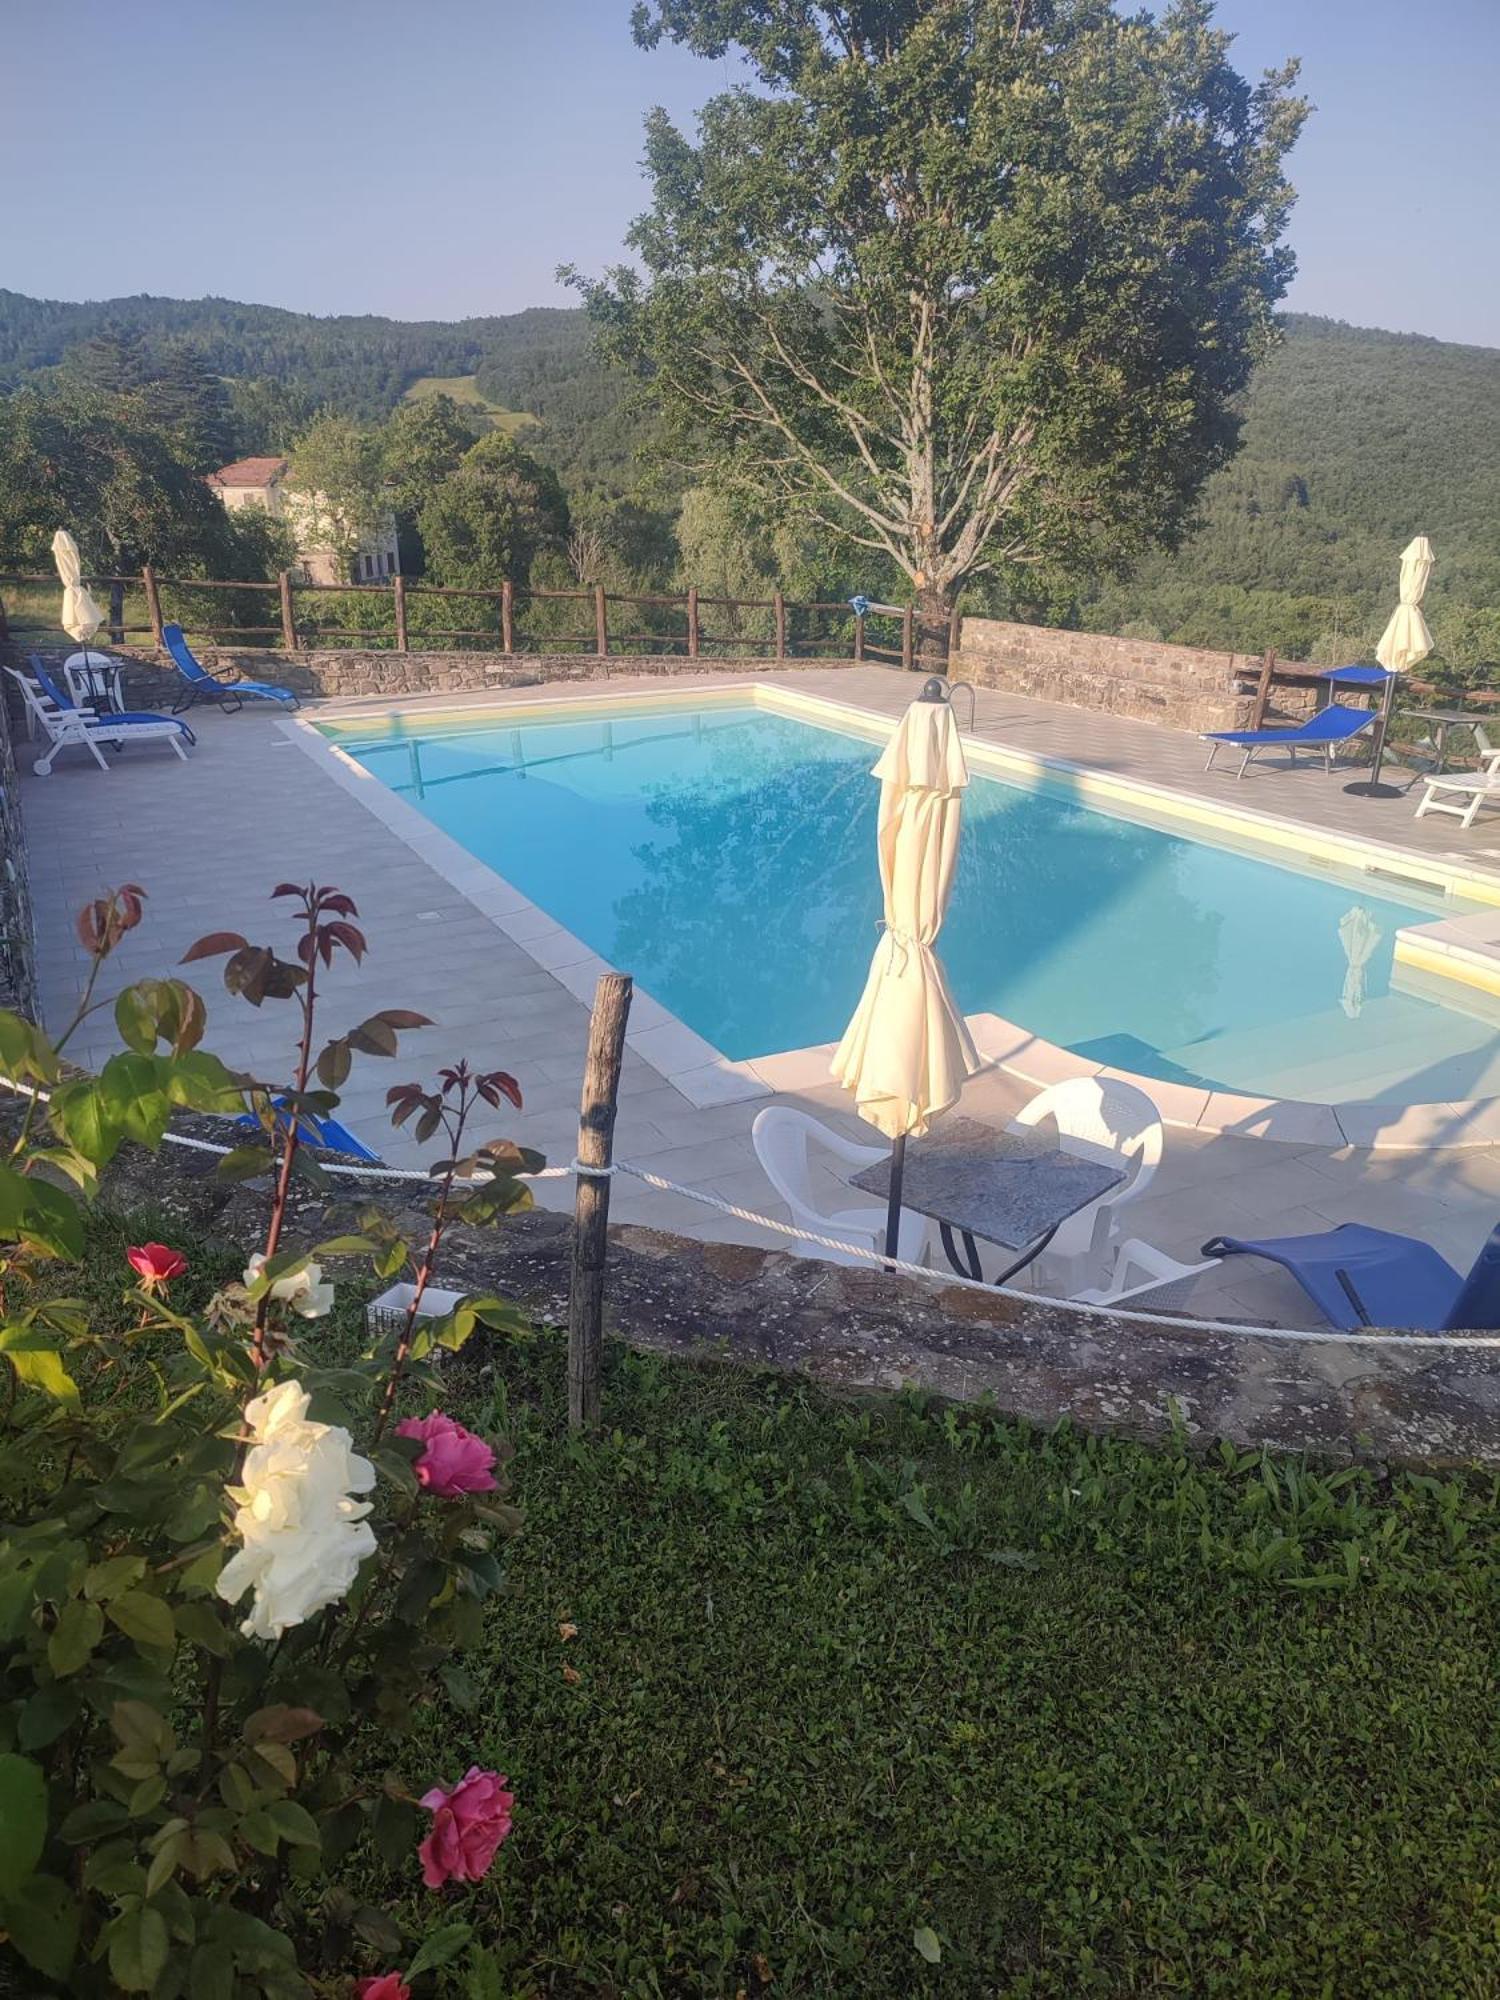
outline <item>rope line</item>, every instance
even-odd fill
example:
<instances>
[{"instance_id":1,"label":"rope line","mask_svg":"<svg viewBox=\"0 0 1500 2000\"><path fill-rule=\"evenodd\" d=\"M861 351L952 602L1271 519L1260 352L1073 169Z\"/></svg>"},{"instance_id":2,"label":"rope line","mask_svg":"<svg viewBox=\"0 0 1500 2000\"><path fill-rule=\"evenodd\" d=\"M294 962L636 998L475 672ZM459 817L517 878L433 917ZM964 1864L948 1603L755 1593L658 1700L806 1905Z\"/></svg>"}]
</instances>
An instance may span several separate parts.
<instances>
[{"instance_id":1,"label":"rope line","mask_svg":"<svg viewBox=\"0 0 1500 2000\"><path fill-rule=\"evenodd\" d=\"M1097 1319L1145 1324L1178 1333L1200 1333L1221 1337L1346 1346L1355 1343L1434 1349L1500 1349L1500 1334L1415 1333L1286 1328L1207 1320L1140 1309L1049 1297L1010 1286L1000 1286L887 1255L868 1246L780 1221L706 1191L681 1185L633 1162L619 1161L607 1166L585 1164L576 1158L566 1166L549 1166L518 1178L548 1180L582 1177L607 1181L622 1174L662 1193L679 1195L740 1221L804 1244L813 1244L858 1262L951 1288L957 1288L1034 1307L1052 1305ZM431 1184L431 1176L419 1170L370 1167L323 1160L324 1171L362 1178ZM171 1131L164 1134L166 1141L191 1150L224 1156L234 1149ZM41 1102L49 1101L51 1093L0 1077L0 1087Z\"/></svg>"}]
</instances>

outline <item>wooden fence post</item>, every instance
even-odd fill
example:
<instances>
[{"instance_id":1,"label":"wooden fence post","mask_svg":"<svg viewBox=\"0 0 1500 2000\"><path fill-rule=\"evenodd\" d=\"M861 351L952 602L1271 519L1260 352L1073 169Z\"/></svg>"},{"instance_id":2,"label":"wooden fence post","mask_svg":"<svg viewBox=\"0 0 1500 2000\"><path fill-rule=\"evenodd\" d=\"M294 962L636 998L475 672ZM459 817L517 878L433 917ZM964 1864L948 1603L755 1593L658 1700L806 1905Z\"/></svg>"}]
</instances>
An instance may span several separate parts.
<instances>
[{"instance_id":1,"label":"wooden fence post","mask_svg":"<svg viewBox=\"0 0 1500 2000\"><path fill-rule=\"evenodd\" d=\"M8 621L3 598L0 598L0 641L8 640L10 636Z\"/></svg>"},{"instance_id":2,"label":"wooden fence post","mask_svg":"<svg viewBox=\"0 0 1500 2000\"><path fill-rule=\"evenodd\" d=\"M294 652L298 649L294 615L290 573L283 569L278 575L278 581L283 644L285 651Z\"/></svg>"},{"instance_id":3,"label":"wooden fence post","mask_svg":"<svg viewBox=\"0 0 1500 2000\"><path fill-rule=\"evenodd\" d=\"M856 612L854 622L853 657L856 662L863 662L865 655L864 649L865 641L865 621L862 614Z\"/></svg>"},{"instance_id":4,"label":"wooden fence post","mask_svg":"<svg viewBox=\"0 0 1500 2000\"><path fill-rule=\"evenodd\" d=\"M404 575L398 572L393 579L393 597L396 649L402 653L408 652L407 607Z\"/></svg>"},{"instance_id":5,"label":"wooden fence post","mask_svg":"<svg viewBox=\"0 0 1500 2000\"><path fill-rule=\"evenodd\" d=\"M508 578L501 583L501 631L502 651L507 655L514 653L514 600L513 583Z\"/></svg>"},{"instance_id":6,"label":"wooden fence post","mask_svg":"<svg viewBox=\"0 0 1500 2000\"><path fill-rule=\"evenodd\" d=\"M575 1430L596 1428L601 1414L602 1334L610 1180L581 1174L577 1177L569 1295L568 1370L569 1428ZM610 1166L620 1077L633 984L630 976L610 971L599 978L594 998L581 1096L577 1159L582 1166Z\"/></svg>"},{"instance_id":7,"label":"wooden fence post","mask_svg":"<svg viewBox=\"0 0 1500 2000\"><path fill-rule=\"evenodd\" d=\"M948 652L950 661L960 650L962 617L956 602L950 613L948 641Z\"/></svg>"},{"instance_id":8,"label":"wooden fence post","mask_svg":"<svg viewBox=\"0 0 1500 2000\"><path fill-rule=\"evenodd\" d=\"M781 591L777 590L774 594L775 642L775 657L779 660L784 660L786 656L786 613L784 597Z\"/></svg>"},{"instance_id":9,"label":"wooden fence post","mask_svg":"<svg viewBox=\"0 0 1500 2000\"><path fill-rule=\"evenodd\" d=\"M914 616L912 607L908 606L903 613L901 645L902 667L904 671L911 671L914 663Z\"/></svg>"},{"instance_id":10,"label":"wooden fence post","mask_svg":"<svg viewBox=\"0 0 1500 2000\"><path fill-rule=\"evenodd\" d=\"M124 582L116 578L109 583L109 626L111 644L122 644L124 640Z\"/></svg>"},{"instance_id":11,"label":"wooden fence post","mask_svg":"<svg viewBox=\"0 0 1500 2000\"><path fill-rule=\"evenodd\" d=\"M691 658L699 657L700 634L697 586L690 586L687 592L687 655Z\"/></svg>"},{"instance_id":12,"label":"wooden fence post","mask_svg":"<svg viewBox=\"0 0 1500 2000\"><path fill-rule=\"evenodd\" d=\"M607 657L609 651L606 596L603 584L595 584L594 589L596 639L596 651L599 658Z\"/></svg>"},{"instance_id":13,"label":"wooden fence post","mask_svg":"<svg viewBox=\"0 0 1500 2000\"><path fill-rule=\"evenodd\" d=\"M143 567L142 577L145 593L149 621L154 645L160 649L163 644L163 625L158 585L154 570L149 563Z\"/></svg>"},{"instance_id":14,"label":"wooden fence post","mask_svg":"<svg viewBox=\"0 0 1500 2000\"><path fill-rule=\"evenodd\" d=\"M1259 730L1263 725L1265 715L1269 704L1276 659L1275 650L1267 650L1263 657L1250 720L1248 726L1251 731Z\"/></svg>"}]
</instances>

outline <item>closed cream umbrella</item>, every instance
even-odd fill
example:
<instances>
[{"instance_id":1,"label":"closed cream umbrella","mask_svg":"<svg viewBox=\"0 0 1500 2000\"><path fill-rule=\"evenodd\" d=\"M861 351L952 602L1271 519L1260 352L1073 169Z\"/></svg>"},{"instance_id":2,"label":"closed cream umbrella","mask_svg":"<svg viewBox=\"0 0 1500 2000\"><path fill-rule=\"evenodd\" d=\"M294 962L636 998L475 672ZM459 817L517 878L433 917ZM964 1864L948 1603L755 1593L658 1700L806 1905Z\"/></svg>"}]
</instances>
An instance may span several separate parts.
<instances>
[{"instance_id":1,"label":"closed cream umbrella","mask_svg":"<svg viewBox=\"0 0 1500 2000\"><path fill-rule=\"evenodd\" d=\"M894 1140L886 1255L895 1255L905 1139L925 1133L931 1121L956 1103L965 1080L981 1066L979 1056L951 993L934 947L949 901L956 869L963 791L970 779L951 709L936 680L905 713L872 773L881 783L876 847L884 897L884 927L874 952L863 996L832 1061L832 1075L853 1094L859 1115Z\"/></svg>"},{"instance_id":2,"label":"closed cream umbrella","mask_svg":"<svg viewBox=\"0 0 1500 2000\"><path fill-rule=\"evenodd\" d=\"M1348 1019L1357 1019L1361 1015L1366 992L1366 969L1383 935L1370 912L1363 905L1355 905L1339 920L1338 935L1346 960L1346 971L1339 1003Z\"/></svg>"},{"instance_id":3,"label":"closed cream umbrella","mask_svg":"<svg viewBox=\"0 0 1500 2000\"><path fill-rule=\"evenodd\" d=\"M64 588L60 625L66 633L85 648L103 623L103 615L82 580L81 560L75 540L68 531L60 528L54 535L51 547L58 573Z\"/></svg>"},{"instance_id":4,"label":"closed cream umbrella","mask_svg":"<svg viewBox=\"0 0 1500 2000\"><path fill-rule=\"evenodd\" d=\"M1404 673L1432 653L1434 642L1420 607L1436 560L1428 537L1419 534L1403 550L1400 563L1399 601L1376 647L1376 660L1390 675ZM1361 796L1392 797L1400 795L1395 787L1380 785L1380 773L1396 683L1387 681L1376 736L1371 779L1346 786L1345 791Z\"/></svg>"}]
</instances>

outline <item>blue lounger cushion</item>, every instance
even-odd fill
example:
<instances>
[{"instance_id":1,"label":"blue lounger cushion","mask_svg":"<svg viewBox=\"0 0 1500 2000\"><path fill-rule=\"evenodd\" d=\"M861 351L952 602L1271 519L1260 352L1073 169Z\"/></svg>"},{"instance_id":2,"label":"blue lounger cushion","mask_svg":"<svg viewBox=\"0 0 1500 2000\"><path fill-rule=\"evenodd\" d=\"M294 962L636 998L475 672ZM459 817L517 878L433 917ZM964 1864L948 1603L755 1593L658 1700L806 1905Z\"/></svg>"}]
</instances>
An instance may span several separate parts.
<instances>
[{"instance_id":1,"label":"blue lounger cushion","mask_svg":"<svg viewBox=\"0 0 1500 2000\"><path fill-rule=\"evenodd\" d=\"M1251 731L1204 732L1204 740L1226 743L1237 747L1318 746L1346 741L1369 727L1377 720L1377 711L1359 709L1343 704L1330 704L1303 723L1295 726Z\"/></svg>"},{"instance_id":2,"label":"blue lounger cushion","mask_svg":"<svg viewBox=\"0 0 1500 2000\"><path fill-rule=\"evenodd\" d=\"M207 698L237 702L247 696L270 700L297 708L300 704L294 691L270 683L241 679L226 681L212 674L198 661L188 645L180 624L173 622L162 627L163 641L174 663L192 691Z\"/></svg>"},{"instance_id":3,"label":"blue lounger cushion","mask_svg":"<svg viewBox=\"0 0 1500 2000\"><path fill-rule=\"evenodd\" d=\"M1500 1225L1491 1233L1466 1279L1460 1276L1434 1248L1416 1239L1352 1222L1326 1232L1262 1240L1217 1236L1202 1246L1205 1258L1247 1253L1279 1264L1294 1277L1332 1325L1346 1332L1367 1326L1434 1331L1452 1328L1478 1329L1500 1327Z\"/></svg>"}]
</instances>

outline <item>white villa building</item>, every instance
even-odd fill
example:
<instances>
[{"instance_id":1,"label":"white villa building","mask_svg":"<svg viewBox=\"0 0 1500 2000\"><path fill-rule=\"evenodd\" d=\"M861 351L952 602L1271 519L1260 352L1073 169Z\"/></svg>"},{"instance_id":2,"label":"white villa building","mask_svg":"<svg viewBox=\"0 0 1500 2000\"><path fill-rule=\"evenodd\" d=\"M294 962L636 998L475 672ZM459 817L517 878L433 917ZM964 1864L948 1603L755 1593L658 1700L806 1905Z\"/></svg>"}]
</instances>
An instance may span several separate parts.
<instances>
[{"instance_id":1,"label":"white villa building","mask_svg":"<svg viewBox=\"0 0 1500 2000\"><path fill-rule=\"evenodd\" d=\"M208 476L208 482L230 512L256 506L291 525L296 541L301 580L314 583L374 582L386 580L399 572L399 551L394 514L386 510L375 533L362 541L350 565L351 575L342 575L336 551L318 539L319 496L309 497L287 487L288 459L278 456L257 456L231 462Z\"/></svg>"}]
</instances>

